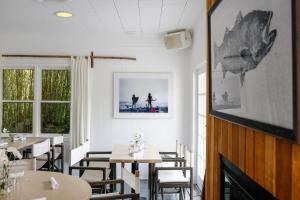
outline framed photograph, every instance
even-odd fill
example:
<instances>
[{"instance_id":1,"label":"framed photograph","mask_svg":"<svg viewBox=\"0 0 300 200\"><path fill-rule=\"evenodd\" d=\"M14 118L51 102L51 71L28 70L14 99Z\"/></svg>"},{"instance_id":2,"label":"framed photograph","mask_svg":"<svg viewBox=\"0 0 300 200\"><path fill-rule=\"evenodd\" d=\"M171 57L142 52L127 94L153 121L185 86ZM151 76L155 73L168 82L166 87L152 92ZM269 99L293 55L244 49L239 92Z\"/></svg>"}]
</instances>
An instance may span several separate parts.
<instances>
[{"instance_id":1,"label":"framed photograph","mask_svg":"<svg viewBox=\"0 0 300 200\"><path fill-rule=\"evenodd\" d=\"M117 118L169 118L171 113L172 107L172 73L114 73L114 117Z\"/></svg>"},{"instance_id":2,"label":"framed photograph","mask_svg":"<svg viewBox=\"0 0 300 200\"><path fill-rule=\"evenodd\" d=\"M294 2L291 0L286 1L280 0L220 0L209 10L208 19L209 32L208 36L209 42L209 53L210 101L210 114L223 119L245 126L292 140L296 140L296 77L294 27Z\"/></svg>"}]
</instances>

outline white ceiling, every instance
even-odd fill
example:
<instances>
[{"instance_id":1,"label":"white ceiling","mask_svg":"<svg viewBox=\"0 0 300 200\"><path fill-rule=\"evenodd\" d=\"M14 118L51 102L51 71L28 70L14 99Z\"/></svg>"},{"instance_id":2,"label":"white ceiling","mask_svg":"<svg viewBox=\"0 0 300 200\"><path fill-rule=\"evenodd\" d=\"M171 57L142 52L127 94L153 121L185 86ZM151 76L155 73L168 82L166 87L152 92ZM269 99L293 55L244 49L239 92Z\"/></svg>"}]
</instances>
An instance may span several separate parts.
<instances>
[{"instance_id":1,"label":"white ceiling","mask_svg":"<svg viewBox=\"0 0 300 200\"><path fill-rule=\"evenodd\" d=\"M191 30L201 10L201 0L0 0L0 33L5 33L40 34L62 33L67 34L71 33L84 34L89 33L98 34L105 34L146 35L159 34L177 29L187 28ZM55 16L53 12L62 10L71 11L75 17L68 19L61 19Z\"/></svg>"}]
</instances>

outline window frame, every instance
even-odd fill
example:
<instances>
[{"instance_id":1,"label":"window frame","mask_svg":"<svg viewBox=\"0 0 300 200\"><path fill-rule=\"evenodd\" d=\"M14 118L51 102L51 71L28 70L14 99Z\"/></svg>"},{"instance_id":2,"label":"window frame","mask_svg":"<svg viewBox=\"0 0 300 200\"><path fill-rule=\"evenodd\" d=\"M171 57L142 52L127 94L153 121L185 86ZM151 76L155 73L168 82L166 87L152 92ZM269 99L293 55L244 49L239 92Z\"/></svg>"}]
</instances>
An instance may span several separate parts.
<instances>
[{"instance_id":1,"label":"window frame","mask_svg":"<svg viewBox=\"0 0 300 200\"><path fill-rule=\"evenodd\" d=\"M201 167L201 171L202 170L207 167L206 166L206 162L205 158L207 156L202 154L206 153L206 145L204 146L201 145L204 139L205 140L206 140L207 132L207 128L205 131L205 137L202 136L204 135L199 134L200 129L204 127L199 127L200 118L203 119L203 118L207 119L206 106L204 108L205 111L204 114L200 114L199 111L199 106L203 106L203 103L200 102L200 96L205 96L205 98L207 94L206 91L202 93L199 93L199 85L200 81L199 76L204 74L206 80L206 73L205 63L198 66L197 67L194 72L193 88L194 106L193 120L194 126L194 135L193 140L194 138L195 152L195 172L194 177L195 183L200 184L199 187L204 185L203 184L202 176L201 178L198 176L202 174L202 171L199 174L199 167ZM206 127L206 119L205 122L204 126ZM203 161L205 161L204 165L202 165ZM199 140L201 137L201 141ZM207 84L206 81L205 84ZM205 100L206 102L206 97Z\"/></svg>"},{"instance_id":2,"label":"window frame","mask_svg":"<svg viewBox=\"0 0 300 200\"><path fill-rule=\"evenodd\" d=\"M71 109L72 101L72 93L71 96L70 101L42 101L42 70L70 70L71 74L71 66L66 64L60 65L43 64L41 65L37 64L31 65L23 64L19 65L9 65L5 66L1 65L0 68L0 108L1 112L0 119L0 126L2 130L3 108L3 103L8 102L27 102L33 104L32 123L32 133L15 133L18 134L25 134L29 137L32 136L39 137L41 136L46 137L50 137L59 135L63 135L67 139L71 133L71 125L72 113ZM34 69L34 100L3 100L3 69ZM64 134L54 133L41 133L42 126L41 121L41 103L70 103L70 129L69 133ZM2 136L8 136L8 134L4 134L1 129L0 132ZM72 78L70 77L71 85L72 83ZM71 92L72 90L72 84L71 86Z\"/></svg>"},{"instance_id":3,"label":"window frame","mask_svg":"<svg viewBox=\"0 0 300 200\"><path fill-rule=\"evenodd\" d=\"M59 67L43 66L41 67L39 67L39 76L38 89L39 87L38 96L38 102L37 106L38 118L38 133L42 136L50 136L61 135L66 136L70 134L71 132L71 110L71 96L69 101L65 101L49 100L42 100L42 71L45 70L70 70L70 74L71 72L71 68L66 66ZM70 129L69 133L64 134L54 133L43 133L41 132L42 128L41 115L42 115L41 104L44 103L69 103L70 105ZM70 76L70 80L71 84L72 84L72 80ZM70 89L72 90L72 85ZM72 94L71 95L72 97Z\"/></svg>"}]
</instances>

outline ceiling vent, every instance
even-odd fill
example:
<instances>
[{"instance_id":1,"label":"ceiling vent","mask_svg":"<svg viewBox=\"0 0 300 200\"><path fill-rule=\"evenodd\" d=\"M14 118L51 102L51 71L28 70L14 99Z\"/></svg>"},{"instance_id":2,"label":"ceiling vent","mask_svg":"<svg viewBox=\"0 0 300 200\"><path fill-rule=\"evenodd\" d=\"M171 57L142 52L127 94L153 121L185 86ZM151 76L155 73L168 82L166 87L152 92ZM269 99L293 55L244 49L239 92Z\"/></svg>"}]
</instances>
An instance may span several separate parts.
<instances>
[{"instance_id":1,"label":"ceiling vent","mask_svg":"<svg viewBox=\"0 0 300 200\"><path fill-rule=\"evenodd\" d=\"M190 47L192 43L192 39L191 32L187 30L177 30L179 31L169 32L164 36L164 40L165 46L166 48L171 50L172 49L184 49Z\"/></svg>"}]
</instances>

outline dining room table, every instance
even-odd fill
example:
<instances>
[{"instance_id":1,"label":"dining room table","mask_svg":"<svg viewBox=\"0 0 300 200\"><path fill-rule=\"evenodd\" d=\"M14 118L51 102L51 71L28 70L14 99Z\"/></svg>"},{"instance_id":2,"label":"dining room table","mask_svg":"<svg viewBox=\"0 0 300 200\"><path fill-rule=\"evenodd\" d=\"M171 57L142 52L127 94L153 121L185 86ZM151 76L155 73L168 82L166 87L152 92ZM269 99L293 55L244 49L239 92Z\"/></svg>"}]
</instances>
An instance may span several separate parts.
<instances>
[{"instance_id":1,"label":"dining room table","mask_svg":"<svg viewBox=\"0 0 300 200\"><path fill-rule=\"evenodd\" d=\"M92 194L92 190L89 184L85 181L75 176L73 176L55 172L39 171L25 171L23 177L18 178L11 192L4 194L0 195L0 200L89 200ZM58 188L52 190L50 178L53 177L58 184Z\"/></svg>"},{"instance_id":2,"label":"dining room table","mask_svg":"<svg viewBox=\"0 0 300 200\"><path fill-rule=\"evenodd\" d=\"M134 154L130 154L129 151L130 145L128 144L114 144L113 149L109 159L110 163L131 163L131 172L134 173L138 170L139 170L139 164L144 163L144 164L148 164L148 178L149 194L149 198L153 200L153 187L154 187L153 183L154 167L156 163L161 163L162 161L162 157L160 156L158 148L154 145L149 144L145 144L144 150L140 153ZM134 192L134 190L131 191Z\"/></svg>"},{"instance_id":3,"label":"dining room table","mask_svg":"<svg viewBox=\"0 0 300 200\"><path fill-rule=\"evenodd\" d=\"M48 138L33 137L27 138L23 140L19 140L9 141L9 138L7 137L3 138L1 138L0 143L0 148L4 148L13 147L20 151L31 147L34 144L39 143L43 141Z\"/></svg>"}]
</instances>

